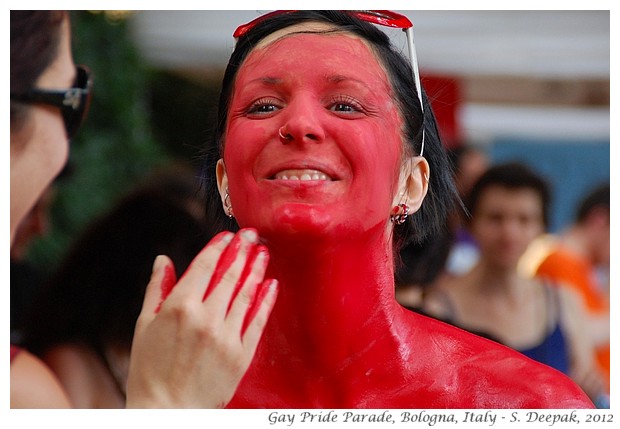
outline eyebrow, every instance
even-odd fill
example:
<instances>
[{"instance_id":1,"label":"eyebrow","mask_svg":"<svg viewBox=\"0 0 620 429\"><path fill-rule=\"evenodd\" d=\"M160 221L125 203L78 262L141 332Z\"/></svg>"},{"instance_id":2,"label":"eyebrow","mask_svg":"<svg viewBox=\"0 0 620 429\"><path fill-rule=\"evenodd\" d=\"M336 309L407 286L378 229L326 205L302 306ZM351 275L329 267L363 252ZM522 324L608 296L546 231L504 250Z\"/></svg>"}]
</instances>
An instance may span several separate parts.
<instances>
[{"instance_id":1,"label":"eyebrow","mask_svg":"<svg viewBox=\"0 0 620 429\"><path fill-rule=\"evenodd\" d=\"M339 75L341 74L337 75L328 76L327 79L328 82L335 83L337 84L343 82L351 82L359 84L367 88L368 88L368 86L366 82L352 77L351 76Z\"/></svg>"},{"instance_id":2,"label":"eyebrow","mask_svg":"<svg viewBox=\"0 0 620 429\"><path fill-rule=\"evenodd\" d=\"M268 77L262 77L251 80L248 84L260 83L272 86L278 85L278 84L282 83L282 79L273 77L266 76Z\"/></svg>"}]
</instances>

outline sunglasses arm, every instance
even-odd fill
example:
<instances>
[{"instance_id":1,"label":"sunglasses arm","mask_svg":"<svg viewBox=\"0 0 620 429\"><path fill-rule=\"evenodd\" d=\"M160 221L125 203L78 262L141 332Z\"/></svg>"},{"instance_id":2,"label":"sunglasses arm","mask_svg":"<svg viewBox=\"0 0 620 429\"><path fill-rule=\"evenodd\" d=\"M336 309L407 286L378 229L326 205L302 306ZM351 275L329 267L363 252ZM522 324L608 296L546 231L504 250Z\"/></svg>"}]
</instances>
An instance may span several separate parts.
<instances>
[{"instance_id":1,"label":"sunglasses arm","mask_svg":"<svg viewBox=\"0 0 620 429\"><path fill-rule=\"evenodd\" d=\"M422 112L424 116L424 109L422 95L421 84L416 51L414 44L413 27L410 27L402 30L406 33L409 53L410 53L414 78L416 89L417 95L419 99ZM424 150L424 144L425 136L424 129L422 129L422 139L421 148L419 156L423 156Z\"/></svg>"}]
</instances>

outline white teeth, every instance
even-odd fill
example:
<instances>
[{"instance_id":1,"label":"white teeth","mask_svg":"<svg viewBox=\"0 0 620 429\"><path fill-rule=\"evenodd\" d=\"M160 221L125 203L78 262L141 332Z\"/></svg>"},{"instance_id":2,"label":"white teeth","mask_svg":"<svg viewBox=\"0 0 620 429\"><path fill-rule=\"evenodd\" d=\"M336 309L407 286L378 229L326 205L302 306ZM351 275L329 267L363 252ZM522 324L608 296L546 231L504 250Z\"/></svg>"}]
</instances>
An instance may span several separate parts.
<instances>
[{"instance_id":1,"label":"white teeth","mask_svg":"<svg viewBox=\"0 0 620 429\"><path fill-rule=\"evenodd\" d=\"M316 170L287 170L279 172L275 176L275 180L289 180L312 181L310 180L319 181L331 181L332 179L326 174L320 171Z\"/></svg>"}]
</instances>

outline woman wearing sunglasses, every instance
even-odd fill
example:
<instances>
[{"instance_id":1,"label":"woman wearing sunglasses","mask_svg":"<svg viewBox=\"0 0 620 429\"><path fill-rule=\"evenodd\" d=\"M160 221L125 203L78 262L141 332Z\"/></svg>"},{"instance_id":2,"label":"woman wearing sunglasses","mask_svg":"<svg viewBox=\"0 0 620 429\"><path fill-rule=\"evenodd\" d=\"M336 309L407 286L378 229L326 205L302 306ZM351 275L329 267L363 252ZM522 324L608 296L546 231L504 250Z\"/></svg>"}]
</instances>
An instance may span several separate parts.
<instances>
[{"instance_id":1,"label":"woman wearing sunglasses","mask_svg":"<svg viewBox=\"0 0 620 429\"><path fill-rule=\"evenodd\" d=\"M409 20L391 12L283 11L270 14L236 30L237 43L224 75L214 147L207 151L204 171L210 212L222 229L255 228L271 255L266 275L280 280L280 292L255 356L229 407L250 408L576 408L593 407L586 395L567 377L502 346L409 311L397 304L394 295L394 256L402 244L433 235L444 223L447 210L457 198L429 102L420 89ZM375 24L407 29L411 64L394 50L385 34Z\"/></svg>"},{"instance_id":2,"label":"woman wearing sunglasses","mask_svg":"<svg viewBox=\"0 0 620 429\"><path fill-rule=\"evenodd\" d=\"M257 243L255 232L245 230L238 234L222 233L202 250L180 280L176 282L172 261L164 255L156 259L134 336L127 385L127 407L221 407L227 404L252 357L277 293L277 282L264 279L267 250ZM91 94L91 82L88 70L73 63L70 42L69 14L59 11L11 11L11 111L10 140L11 243L21 221L66 163L69 149L68 141L77 130L87 111ZM63 386L43 362L26 351L11 345L11 408L46 408L71 406ZM211 263L224 253L225 263ZM256 253L262 256L248 258Z\"/></svg>"}]
</instances>

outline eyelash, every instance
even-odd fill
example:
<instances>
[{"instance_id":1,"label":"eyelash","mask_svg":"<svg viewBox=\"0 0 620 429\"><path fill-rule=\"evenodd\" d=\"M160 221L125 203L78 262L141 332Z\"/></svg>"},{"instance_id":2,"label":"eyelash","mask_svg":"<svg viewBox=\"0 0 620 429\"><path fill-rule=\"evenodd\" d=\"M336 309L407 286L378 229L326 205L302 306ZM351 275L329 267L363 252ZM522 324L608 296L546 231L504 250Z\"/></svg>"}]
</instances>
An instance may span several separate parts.
<instances>
[{"instance_id":1,"label":"eyelash","mask_svg":"<svg viewBox=\"0 0 620 429\"><path fill-rule=\"evenodd\" d=\"M281 109L281 104L276 100L272 98L261 98L251 103L247 110L247 115L266 115L270 114L274 112L274 110L265 111L261 111L261 109L269 107L270 108L276 107L277 109Z\"/></svg>"},{"instance_id":2,"label":"eyelash","mask_svg":"<svg viewBox=\"0 0 620 429\"><path fill-rule=\"evenodd\" d=\"M348 115L365 112L365 110L361 104L354 98L348 95L334 95L326 106L331 111L341 114ZM254 116L258 117L267 116L282 108L284 104L275 98L265 97L253 101L246 110L246 114L249 116ZM352 110L332 110L335 108L345 106Z\"/></svg>"},{"instance_id":3,"label":"eyelash","mask_svg":"<svg viewBox=\"0 0 620 429\"><path fill-rule=\"evenodd\" d=\"M347 111L336 111L336 112L348 114L363 112L365 110L361 104L357 100L350 96L346 95L338 95L333 97L329 104L330 109L337 106L346 106L351 108L353 110Z\"/></svg>"}]
</instances>

